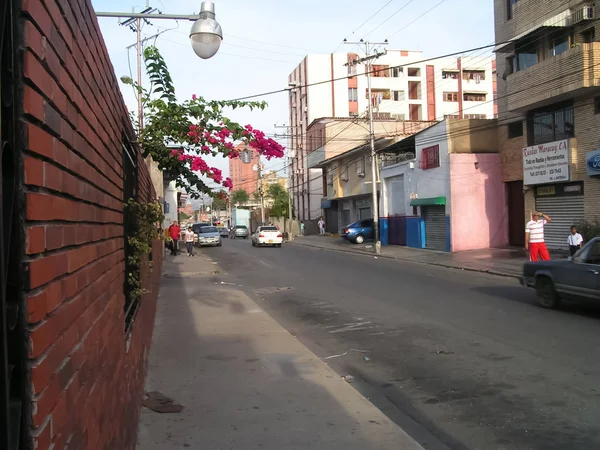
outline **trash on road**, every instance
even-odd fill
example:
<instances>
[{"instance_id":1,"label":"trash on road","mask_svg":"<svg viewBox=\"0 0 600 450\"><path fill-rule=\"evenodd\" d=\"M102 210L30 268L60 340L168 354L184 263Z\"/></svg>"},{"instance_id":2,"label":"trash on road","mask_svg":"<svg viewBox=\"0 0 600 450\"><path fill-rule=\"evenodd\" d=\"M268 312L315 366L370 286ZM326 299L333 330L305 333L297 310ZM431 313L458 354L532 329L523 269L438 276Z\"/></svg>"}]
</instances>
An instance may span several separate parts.
<instances>
[{"instance_id":1,"label":"trash on road","mask_svg":"<svg viewBox=\"0 0 600 450\"><path fill-rule=\"evenodd\" d=\"M446 355L450 355L454 354L454 352L445 350L439 350L435 353L440 354Z\"/></svg>"},{"instance_id":2,"label":"trash on road","mask_svg":"<svg viewBox=\"0 0 600 450\"><path fill-rule=\"evenodd\" d=\"M347 376L343 376L342 379L349 383L351 383L356 379L351 375L345 375Z\"/></svg>"},{"instance_id":3,"label":"trash on road","mask_svg":"<svg viewBox=\"0 0 600 450\"><path fill-rule=\"evenodd\" d=\"M161 393L156 391L146 393L146 397L143 401L143 406L155 412L160 413L178 413L183 410L183 406L175 403L173 399L167 397Z\"/></svg>"},{"instance_id":4,"label":"trash on road","mask_svg":"<svg viewBox=\"0 0 600 450\"><path fill-rule=\"evenodd\" d=\"M367 363L369 361L372 359L367 356L365 356L364 359Z\"/></svg>"},{"instance_id":5,"label":"trash on road","mask_svg":"<svg viewBox=\"0 0 600 450\"><path fill-rule=\"evenodd\" d=\"M371 351L366 350L352 349L351 349L341 354L333 355L332 355L322 359L325 360L327 360L335 358L344 356L351 352L366 353L371 353Z\"/></svg>"}]
</instances>

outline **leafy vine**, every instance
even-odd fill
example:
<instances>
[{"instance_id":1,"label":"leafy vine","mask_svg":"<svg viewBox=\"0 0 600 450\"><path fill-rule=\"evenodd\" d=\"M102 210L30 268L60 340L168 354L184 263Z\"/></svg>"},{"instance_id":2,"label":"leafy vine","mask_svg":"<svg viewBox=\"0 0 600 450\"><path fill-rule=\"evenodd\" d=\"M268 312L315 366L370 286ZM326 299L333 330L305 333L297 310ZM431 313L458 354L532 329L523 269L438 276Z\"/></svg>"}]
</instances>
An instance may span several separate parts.
<instances>
[{"instance_id":1,"label":"leafy vine","mask_svg":"<svg viewBox=\"0 0 600 450\"><path fill-rule=\"evenodd\" d=\"M164 217L161 206L157 203L141 203L131 198L124 206L124 218L127 225L128 236L127 237L128 256L127 261L127 276L128 294L131 301L138 299L149 291L142 288L141 277L141 271L143 263L152 250L153 241L158 237L158 231L157 224L163 221ZM149 266L151 270L151 262Z\"/></svg>"}]
</instances>

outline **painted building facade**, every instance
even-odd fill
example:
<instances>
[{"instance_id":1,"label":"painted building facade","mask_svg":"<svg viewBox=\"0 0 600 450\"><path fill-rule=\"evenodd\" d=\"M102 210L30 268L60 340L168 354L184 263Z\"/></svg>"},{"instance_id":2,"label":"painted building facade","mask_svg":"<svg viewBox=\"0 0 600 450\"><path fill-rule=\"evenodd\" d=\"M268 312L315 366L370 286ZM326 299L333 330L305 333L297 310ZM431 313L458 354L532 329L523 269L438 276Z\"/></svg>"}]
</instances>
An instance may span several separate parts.
<instances>
[{"instance_id":1,"label":"painted building facade","mask_svg":"<svg viewBox=\"0 0 600 450\"><path fill-rule=\"evenodd\" d=\"M320 199L324 193L321 183L322 171L308 167L307 158L311 148L315 148L312 137L307 134L308 127L316 118L327 117L342 118L346 117L365 118L367 109L371 104L376 120L439 121L446 117L469 118L492 118L496 116L495 95L495 61L492 57L444 58L422 63L425 58L420 51L390 50L377 60L372 70L372 96L369 100L364 66L351 64L361 55L346 53L307 55L289 77L290 94L289 101L290 114L291 162L290 183L296 211L301 219L314 219L320 215ZM328 83L323 81L336 80Z\"/></svg>"},{"instance_id":2,"label":"painted building facade","mask_svg":"<svg viewBox=\"0 0 600 450\"><path fill-rule=\"evenodd\" d=\"M403 158L385 161L380 173L381 183L381 215L382 243L445 251L458 251L505 246L507 242L506 194L502 178L502 169L495 139L496 120L463 119L448 119L421 132L414 136L413 151L404 151Z\"/></svg>"},{"instance_id":3,"label":"painted building facade","mask_svg":"<svg viewBox=\"0 0 600 450\"><path fill-rule=\"evenodd\" d=\"M600 56L599 25L600 4L587 1L537 0L495 0L495 32L498 45L495 49L498 63L499 150L503 166L503 180L506 184L508 196L510 244L524 245L524 226L533 210L542 210L554 220L545 227L546 243L550 249L566 249L569 226L582 220L594 221L600 218L600 179L597 172L588 170L588 164L593 165L595 152L600 146L600 69L595 62Z\"/></svg>"}]
</instances>

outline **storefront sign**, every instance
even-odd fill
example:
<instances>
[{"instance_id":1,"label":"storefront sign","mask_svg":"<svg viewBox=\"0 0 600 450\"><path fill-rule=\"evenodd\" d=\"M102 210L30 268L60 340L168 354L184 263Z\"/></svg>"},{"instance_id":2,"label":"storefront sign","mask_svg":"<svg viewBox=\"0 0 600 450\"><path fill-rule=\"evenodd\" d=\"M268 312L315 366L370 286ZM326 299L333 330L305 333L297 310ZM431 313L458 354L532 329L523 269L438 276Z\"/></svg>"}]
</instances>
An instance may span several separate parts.
<instances>
[{"instance_id":1,"label":"storefront sign","mask_svg":"<svg viewBox=\"0 0 600 450\"><path fill-rule=\"evenodd\" d=\"M549 197L557 197L580 196L584 194L584 185L582 181L576 182L546 186L540 186L536 187L534 193L536 198Z\"/></svg>"},{"instance_id":2,"label":"storefront sign","mask_svg":"<svg viewBox=\"0 0 600 450\"><path fill-rule=\"evenodd\" d=\"M533 185L558 182L566 182L570 180L569 159L569 140L562 140L549 143L523 148L523 155L524 185Z\"/></svg>"},{"instance_id":3,"label":"storefront sign","mask_svg":"<svg viewBox=\"0 0 600 450\"><path fill-rule=\"evenodd\" d=\"M600 150L596 150L586 154L586 171L589 176L600 176Z\"/></svg>"}]
</instances>

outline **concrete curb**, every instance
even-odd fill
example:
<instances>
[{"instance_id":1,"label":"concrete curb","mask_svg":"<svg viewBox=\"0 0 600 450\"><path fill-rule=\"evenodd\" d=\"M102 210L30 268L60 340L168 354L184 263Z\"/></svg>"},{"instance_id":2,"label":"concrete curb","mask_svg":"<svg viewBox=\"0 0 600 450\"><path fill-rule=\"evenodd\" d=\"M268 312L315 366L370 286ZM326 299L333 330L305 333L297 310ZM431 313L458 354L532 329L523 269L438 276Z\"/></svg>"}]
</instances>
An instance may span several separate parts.
<instances>
[{"instance_id":1,"label":"concrete curb","mask_svg":"<svg viewBox=\"0 0 600 450\"><path fill-rule=\"evenodd\" d=\"M330 251L335 251L345 253L357 254L365 256L377 256L378 258L382 258L424 265L436 266L458 270L470 271L473 272L486 273L492 275L505 277L519 279L520 275L500 271L492 269L480 269L455 265L441 263L417 261L411 259L403 258L382 254L376 255L359 250L348 250L348 249L324 247L307 243L300 243L293 241L295 242L289 242L289 244L315 248Z\"/></svg>"}]
</instances>

